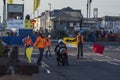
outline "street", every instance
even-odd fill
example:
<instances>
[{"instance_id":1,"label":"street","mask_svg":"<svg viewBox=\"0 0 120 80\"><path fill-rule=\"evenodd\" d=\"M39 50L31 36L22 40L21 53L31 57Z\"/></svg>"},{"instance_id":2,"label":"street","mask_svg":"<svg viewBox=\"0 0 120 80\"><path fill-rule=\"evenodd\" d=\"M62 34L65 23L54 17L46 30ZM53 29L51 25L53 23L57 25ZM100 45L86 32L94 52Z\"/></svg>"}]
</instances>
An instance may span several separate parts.
<instances>
[{"instance_id":1,"label":"street","mask_svg":"<svg viewBox=\"0 0 120 80\"><path fill-rule=\"evenodd\" d=\"M119 77L120 71L120 47L117 42L116 44L111 43L110 42L108 46L108 43L103 43L105 46L104 54L102 55L97 54L93 52L93 45L91 44L87 44L87 42L84 46L84 58L82 59L76 59L76 53L77 49L75 48L68 48L69 50L69 66L58 66L56 60L56 58L54 54L54 49L55 45L51 47L52 57L46 58L44 55L42 64L39 68L40 71L39 74L35 74L31 75L37 80L39 79L42 80L120 80L120 75ZM38 49L34 49L33 56L32 54L32 59L33 63L36 62L38 55ZM20 54L22 58L23 49L22 51L23 48L22 48L20 50ZM110 43L111 44L113 45L111 47Z\"/></svg>"}]
</instances>

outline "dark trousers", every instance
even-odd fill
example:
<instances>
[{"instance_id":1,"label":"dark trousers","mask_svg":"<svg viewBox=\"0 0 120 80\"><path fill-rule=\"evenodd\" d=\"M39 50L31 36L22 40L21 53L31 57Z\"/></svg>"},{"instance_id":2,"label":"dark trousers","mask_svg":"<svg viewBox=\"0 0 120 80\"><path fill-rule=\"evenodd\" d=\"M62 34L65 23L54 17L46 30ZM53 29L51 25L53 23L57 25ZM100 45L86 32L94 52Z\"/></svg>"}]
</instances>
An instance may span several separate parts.
<instances>
[{"instance_id":1,"label":"dark trousers","mask_svg":"<svg viewBox=\"0 0 120 80\"><path fill-rule=\"evenodd\" d=\"M39 48L39 52L40 52L37 62L37 64L41 64L41 63L43 56L44 49Z\"/></svg>"},{"instance_id":2,"label":"dark trousers","mask_svg":"<svg viewBox=\"0 0 120 80\"><path fill-rule=\"evenodd\" d=\"M82 59L83 57L83 44L78 44L77 49L78 53L77 51L77 59L78 57L78 60L80 55Z\"/></svg>"},{"instance_id":3,"label":"dark trousers","mask_svg":"<svg viewBox=\"0 0 120 80\"><path fill-rule=\"evenodd\" d=\"M46 57L48 57L48 53L50 57L51 56L50 47L49 45L47 48L47 51L44 53L46 53Z\"/></svg>"}]
</instances>

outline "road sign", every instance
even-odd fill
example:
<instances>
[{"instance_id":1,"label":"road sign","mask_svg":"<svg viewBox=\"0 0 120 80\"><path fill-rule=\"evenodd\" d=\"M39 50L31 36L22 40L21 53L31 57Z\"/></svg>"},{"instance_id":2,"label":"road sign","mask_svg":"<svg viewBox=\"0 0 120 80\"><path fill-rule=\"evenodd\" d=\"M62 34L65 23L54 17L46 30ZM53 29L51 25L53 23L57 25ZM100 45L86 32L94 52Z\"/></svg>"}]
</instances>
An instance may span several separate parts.
<instances>
[{"instance_id":1,"label":"road sign","mask_svg":"<svg viewBox=\"0 0 120 80\"><path fill-rule=\"evenodd\" d=\"M28 29L33 29L33 25L31 20L25 20L25 28Z\"/></svg>"}]
</instances>

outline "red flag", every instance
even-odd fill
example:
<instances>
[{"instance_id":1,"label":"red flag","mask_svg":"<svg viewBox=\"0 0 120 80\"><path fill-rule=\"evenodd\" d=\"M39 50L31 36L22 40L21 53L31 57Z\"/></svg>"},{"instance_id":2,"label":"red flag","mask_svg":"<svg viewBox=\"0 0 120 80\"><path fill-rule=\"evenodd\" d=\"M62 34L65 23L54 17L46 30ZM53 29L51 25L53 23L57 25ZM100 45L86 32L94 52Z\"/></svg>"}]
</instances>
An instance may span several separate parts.
<instances>
[{"instance_id":1,"label":"red flag","mask_svg":"<svg viewBox=\"0 0 120 80\"><path fill-rule=\"evenodd\" d=\"M95 43L93 48L95 53L103 54L104 50L104 45L99 44Z\"/></svg>"}]
</instances>

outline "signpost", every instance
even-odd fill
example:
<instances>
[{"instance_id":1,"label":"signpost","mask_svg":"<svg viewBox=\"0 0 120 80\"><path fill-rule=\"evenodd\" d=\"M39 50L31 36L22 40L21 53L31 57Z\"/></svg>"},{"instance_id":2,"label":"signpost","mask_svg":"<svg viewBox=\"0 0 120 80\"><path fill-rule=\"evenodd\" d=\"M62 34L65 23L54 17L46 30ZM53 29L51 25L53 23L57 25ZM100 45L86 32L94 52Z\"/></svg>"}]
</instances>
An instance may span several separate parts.
<instances>
[{"instance_id":1,"label":"signpost","mask_svg":"<svg viewBox=\"0 0 120 80\"><path fill-rule=\"evenodd\" d=\"M11 21L7 21L7 27L10 28L16 28L23 29L24 27L24 20L9 20Z\"/></svg>"}]
</instances>

